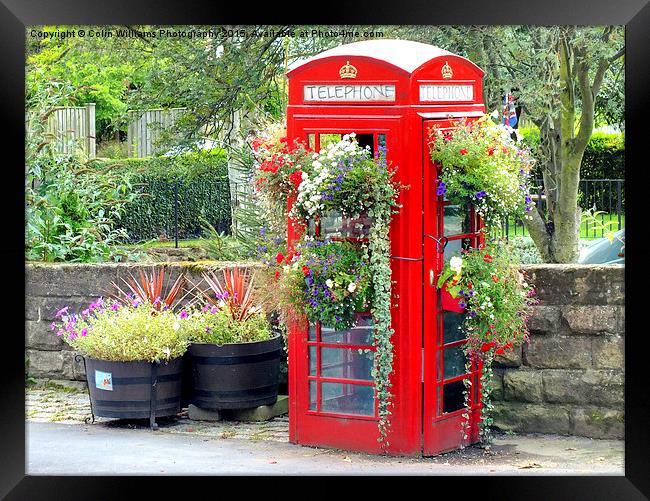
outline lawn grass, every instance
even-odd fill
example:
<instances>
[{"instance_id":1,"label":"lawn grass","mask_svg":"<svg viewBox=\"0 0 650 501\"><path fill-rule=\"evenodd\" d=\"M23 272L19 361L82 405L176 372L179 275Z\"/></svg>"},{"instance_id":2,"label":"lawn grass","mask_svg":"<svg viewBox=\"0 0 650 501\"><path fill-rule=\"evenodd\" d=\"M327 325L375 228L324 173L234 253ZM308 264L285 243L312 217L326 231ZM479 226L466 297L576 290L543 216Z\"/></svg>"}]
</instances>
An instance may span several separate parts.
<instances>
[{"instance_id":1,"label":"lawn grass","mask_svg":"<svg viewBox=\"0 0 650 501\"><path fill-rule=\"evenodd\" d=\"M580 238L582 239L591 240L603 238L608 231L616 231L625 228L625 215L621 214L621 223L619 229L618 222L618 214L601 214L596 216L600 223L600 225L607 225L611 222L609 225L604 228L583 222L581 225ZM513 221L508 221L508 236L529 236L527 229L521 224L517 224Z\"/></svg>"}]
</instances>

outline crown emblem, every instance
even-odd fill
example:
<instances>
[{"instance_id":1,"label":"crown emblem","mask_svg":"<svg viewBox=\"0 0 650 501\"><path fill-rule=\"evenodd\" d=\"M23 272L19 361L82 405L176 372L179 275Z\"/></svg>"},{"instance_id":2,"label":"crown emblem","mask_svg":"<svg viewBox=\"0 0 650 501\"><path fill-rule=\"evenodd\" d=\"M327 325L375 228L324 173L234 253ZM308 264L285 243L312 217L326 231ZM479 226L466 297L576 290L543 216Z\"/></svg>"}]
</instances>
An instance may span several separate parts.
<instances>
[{"instance_id":1,"label":"crown emblem","mask_svg":"<svg viewBox=\"0 0 650 501\"><path fill-rule=\"evenodd\" d=\"M451 79L453 75L453 72L451 67L446 60L445 63L442 67L441 71L443 79Z\"/></svg>"},{"instance_id":2,"label":"crown emblem","mask_svg":"<svg viewBox=\"0 0 650 501\"><path fill-rule=\"evenodd\" d=\"M357 74L357 69L347 61L346 64L341 67L339 71L340 77L341 79L348 78L356 78Z\"/></svg>"}]
</instances>

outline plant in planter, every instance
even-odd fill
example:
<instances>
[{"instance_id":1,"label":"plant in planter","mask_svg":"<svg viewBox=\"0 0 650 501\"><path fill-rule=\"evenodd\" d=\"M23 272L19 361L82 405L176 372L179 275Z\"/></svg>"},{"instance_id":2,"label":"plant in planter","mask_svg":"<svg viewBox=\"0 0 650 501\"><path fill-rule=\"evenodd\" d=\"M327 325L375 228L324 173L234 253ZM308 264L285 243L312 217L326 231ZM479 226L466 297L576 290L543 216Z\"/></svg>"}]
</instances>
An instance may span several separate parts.
<instances>
[{"instance_id":1,"label":"plant in planter","mask_svg":"<svg viewBox=\"0 0 650 501\"><path fill-rule=\"evenodd\" d=\"M389 422L390 378L393 355L391 319L391 280L389 226L401 186L393 180L394 171L388 168L384 151L379 150L377 158L372 157L368 148L360 148L354 133L343 135L339 142L329 144L319 152L313 153L301 172L296 192L288 193L294 197L290 215L305 227L334 213L368 229L362 237L353 234L350 243L319 241L305 235L292 252L278 253L271 268L271 282L275 281L280 296L285 296L280 301L285 317L301 313L330 327L339 328L354 326L360 310L371 312L374 323L374 352L372 372L378 403L380 441L384 445ZM267 190L266 195L273 198L274 192ZM288 200L286 192L281 200Z\"/></svg>"},{"instance_id":2,"label":"plant in planter","mask_svg":"<svg viewBox=\"0 0 650 501\"><path fill-rule=\"evenodd\" d=\"M437 196L444 195L446 199L461 205L472 203L488 228L499 226L504 217L511 214L528 216L534 205L529 193L528 183L534 162L528 150L517 147L504 127L492 123L487 115L471 123L465 119L453 122L453 131L441 128L432 128L430 138L430 156L433 161L442 163L437 189Z\"/></svg>"},{"instance_id":3,"label":"plant in planter","mask_svg":"<svg viewBox=\"0 0 650 501\"><path fill-rule=\"evenodd\" d=\"M221 279L213 272L205 272L202 277L208 286L194 302L194 308L190 315L193 320L190 346L188 352L192 376L192 404L207 409L241 409L274 404L277 400L280 364L282 353L282 341L280 336L274 333L261 306L255 303L254 280L249 273L234 268L230 270L223 270ZM204 304L200 308L200 298Z\"/></svg>"},{"instance_id":4,"label":"plant in planter","mask_svg":"<svg viewBox=\"0 0 650 501\"><path fill-rule=\"evenodd\" d=\"M114 300L109 304L100 297L79 313L69 313L69 307L64 307L55 314L57 319L51 326L57 336L61 336L75 350L83 356L93 416L124 418L149 418L151 427L156 428L155 417L174 415L180 411L182 359L189 343L188 315L186 311L157 310L153 303L134 300L127 305Z\"/></svg>"},{"instance_id":5,"label":"plant in planter","mask_svg":"<svg viewBox=\"0 0 650 501\"><path fill-rule=\"evenodd\" d=\"M462 329L468 340L463 346L468 362L468 370L472 359L483 361L483 370L481 376L481 399L482 406L480 428L481 441L488 444L490 440L489 427L492 422L490 414L492 407L490 400L492 388L492 374L491 365L495 355L504 354L507 349L517 346L528 340L527 322L531 305L535 303L535 292L528 282L505 242L491 242L482 249L473 249L462 253L461 257L453 257L447 264L440 275L437 285L457 301L458 305L465 313ZM469 386L466 389L465 399L468 403ZM471 386L471 379L467 378L466 384Z\"/></svg>"}]
</instances>

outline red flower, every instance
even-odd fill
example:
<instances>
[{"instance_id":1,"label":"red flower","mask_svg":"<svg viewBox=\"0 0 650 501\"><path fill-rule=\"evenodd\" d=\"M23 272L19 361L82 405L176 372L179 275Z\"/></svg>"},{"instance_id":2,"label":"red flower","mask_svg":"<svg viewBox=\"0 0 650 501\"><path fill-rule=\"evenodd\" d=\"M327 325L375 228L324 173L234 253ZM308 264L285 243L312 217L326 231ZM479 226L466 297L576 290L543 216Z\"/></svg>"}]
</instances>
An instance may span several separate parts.
<instances>
[{"instance_id":1,"label":"red flower","mask_svg":"<svg viewBox=\"0 0 650 501\"><path fill-rule=\"evenodd\" d=\"M307 266L303 266L302 268L302 272L304 276L307 276L309 274L310 270Z\"/></svg>"},{"instance_id":2,"label":"red flower","mask_svg":"<svg viewBox=\"0 0 650 501\"><path fill-rule=\"evenodd\" d=\"M492 255L486 254L484 256L484 261L488 263L491 263L493 259Z\"/></svg>"},{"instance_id":3,"label":"red flower","mask_svg":"<svg viewBox=\"0 0 650 501\"><path fill-rule=\"evenodd\" d=\"M268 161L264 161L260 166L260 170L264 172L269 172L273 173L277 172L278 168L278 166Z\"/></svg>"},{"instance_id":4,"label":"red flower","mask_svg":"<svg viewBox=\"0 0 650 501\"><path fill-rule=\"evenodd\" d=\"M483 345L481 347L481 352L485 353L495 346L497 344L493 341L489 343L483 343Z\"/></svg>"},{"instance_id":5,"label":"red flower","mask_svg":"<svg viewBox=\"0 0 650 501\"><path fill-rule=\"evenodd\" d=\"M499 348L494 352L498 355L501 355L505 353L504 349L503 348Z\"/></svg>"},{"instance_id":6,"label":"red flower","mask_svg":"<svg viewBox=\"0 0 650 501\"><path fill-rule=\"evenodd\" d=\"M512 348L514 343L510 342L504 345L505 350L506 349Z\"/></svg>"},{"instance_id":7,"label":"red flower","mask_svg":"<svg viewBox=\"0 0 650 501\"><path fill-rule=\"evenodd\" d=\"M280 276L280 272L278 271L276 271L275 274L275 279L278 280L279 280Z\"/></svg>"},{"instance_id":8,"label":"red flower","mask_svg":"<svg viewBox=\"0 0 650 501\"><path fill-rule=\"evenodd\" d=\"M468 152L468 150L464 148L460 150L460 154L462 155L466 155Z\"/></svg>"},{"instance_id":9,"label":"red flower","mask_svg":"<svg viewBox=\"0 0 650 501\"><path fill-rule=\"evenodd\" d=\"M472 290L473 286L471 282L469 282L468 281L467 286L470 290L471 288Z\"/></svg>"},{"instance_id":10,"label":"red flower","mask_svg":"<svg viewBox=\"0 0 650 501\"><path fill-rule=\"evenodd\" d=\"M492 279L494 283L498 283L499 282L499 278L496 275L492 274L491 276L491 280Z\"/></svg>"},{"instance_id":11,"label":"red flower","mask_svg":"<svg viewBox=\"0 0 650 501\"><path fill-rule=\"evenodd\" d=\"M495 147L492 147L488 148L487 152L488 156L492 156L494 153L496 148Z\"/></svg>"},{"instance_id":12,"label":"red flower","mask_svg":"<svg viewBox=\"0 0 650 501\"><path fill-rule=\"evenodd\" d=\"M508 153L508 148L504 146L502 146L502 149L501 147L503 153Z\"/></svg>"},{"instance_id":13,"label":"red flower","mask_svg":"<svg viewBox=\"0 0 650 501\"><path fill-rule=\"evenodd\" d=\"M289 176L289 180L293 182L296 188L297 189L300 184L302 180L302 172L300 171L296 171Z\"/></svg>"},{"instance_id":14,"label":"red flower","mask_svg":"<svg viewBox=\"0 0 650 501\"><path fill-rule=\"evenodd\" d=\"M259 148L265 145L265 141L260 138L256 138L252 141L251 145L254 151L258 151Z\"/></svg>"},{"instance_id":15,"label":"red flower","mask_svg":"<svg viewBox=\"0 0 650 501\"><path fill-rule=\"evenodd\" d=\"M285 257L282 252L278 252L276 256L276 261L278 264L282 263L282 262L285 258Z\"/></svg>"},{"instance_id":16,"label":"red flower","mask_svg":"<svg viewBox=\"0 0 650 501\"><path fill-rule=\"evenodd\" d=\"M280 143L286 143L288 139L287 139L286 135L284 138L283 136L280 140Z\"/></svg>"}]
</instances>

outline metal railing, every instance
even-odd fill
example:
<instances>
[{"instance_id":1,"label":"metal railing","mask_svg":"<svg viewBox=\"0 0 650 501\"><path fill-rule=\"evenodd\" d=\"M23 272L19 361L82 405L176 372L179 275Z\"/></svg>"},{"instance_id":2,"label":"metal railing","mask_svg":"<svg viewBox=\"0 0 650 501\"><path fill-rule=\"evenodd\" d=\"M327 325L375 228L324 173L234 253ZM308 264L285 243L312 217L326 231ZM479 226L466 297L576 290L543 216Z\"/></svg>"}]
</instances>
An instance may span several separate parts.
<instances>
[{"instance_id":1,"label":"metal railing","mask_svg":"<svg viewBox=\"0 0 650 501\"><path fill-rule=\"evenodd\" d=\"M580 181L578 199L578 204L584 210L590 209L596 212L603 211L595 216L597 224L592 221L583 220L581 224L580 238L585 239L603 238L607 231L617 231L625 227L625 204L624 179L585 179ZM502 224L501 235L506 237L515 236L528 236L528 232L521 218L510 218ZM542 179L535 179L531 186L531 197L544 213L547 209Z\"/></svg>"}]
</instances>

